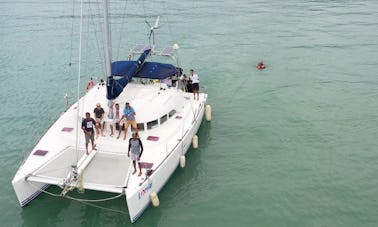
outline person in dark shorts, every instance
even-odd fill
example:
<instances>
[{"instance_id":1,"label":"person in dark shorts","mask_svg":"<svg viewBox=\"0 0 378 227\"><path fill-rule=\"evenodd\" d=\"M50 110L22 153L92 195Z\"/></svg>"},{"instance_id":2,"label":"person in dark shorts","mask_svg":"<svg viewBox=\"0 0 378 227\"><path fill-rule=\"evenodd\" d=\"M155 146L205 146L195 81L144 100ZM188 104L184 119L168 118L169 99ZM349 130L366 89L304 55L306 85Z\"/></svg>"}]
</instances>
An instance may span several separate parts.
<instances>
[{"instance_id":1,"label":"person in dark shorts","mask_svg":"<svg viewBox=\"0 0 378 227\"><path fill-rule=\"evenodd\" d=\"M141 141L139 137L137 132L133 132L132 136L133 137L129 139L128 153L128 157L132 158L134 170L132 174L134 174L137 172L136 165L137 160L138 162L139 172L138 176L141 176L142 174L141 165L140 167L139 161L141 156L143 152L143 146ZM130 157L130 153L131 151L131 155Z\"/></svg>"},{"instance_id":2,"label":"person in dark shorts","mask_svg":"<svg viewBox=\"0 0 378 227\"><path fill-rule=\"evenodd\" d=\"M97 102L96 107L94 110L96 125L96 137L97 139L101 131L101 135L104 136L104 126L105 125L104 118L104 114L105 112L103 108L102 108L100 103L98 103Z\"/></svg>"},{"instance_id":3,"label":"person in dark shorts","mask_svg":"<svg viewBox=\"0 0 378 227\"><path fill-rule=\"evenodd\" d=\"M197 95L197 100L199 100L199 77L196 73L195 74L193 69L191 69L190 72L190 77L192 81L192 86L193 90L194 100L196 99L196 93Z\"/></svg>"},{"instance_id":4,"label":"person in dark shorts","mask_svg":"<svg viewBox=\"0 0 378 227\"><path fill-rule=\"evenodd\" d=\"M94 119L90 117L90 113L88 112L86 113L86 117L82 122L82 128L84 133L85 133L86 148L86 152L87 156L89 154L88 150L88 146L89 140L91 140L92 146L92 150L96 150L94 142L94 131L95 123L96 123Z\"/></svg>"}]
</instances>

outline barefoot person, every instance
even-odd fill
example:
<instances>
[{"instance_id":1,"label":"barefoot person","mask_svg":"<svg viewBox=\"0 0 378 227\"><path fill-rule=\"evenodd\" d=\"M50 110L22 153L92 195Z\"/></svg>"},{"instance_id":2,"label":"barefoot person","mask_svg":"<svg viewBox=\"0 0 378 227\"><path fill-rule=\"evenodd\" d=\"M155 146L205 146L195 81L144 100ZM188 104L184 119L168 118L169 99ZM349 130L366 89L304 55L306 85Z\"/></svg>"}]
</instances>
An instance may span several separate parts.
<instances>
[{"instance_id":1,"label":"barefoot person","mask_svg":"<svg viewBox=\"0 0 378 227\"><path fill-rule=\"evenodd\" d=\"M190 78L192 81L193 90L194 100L200 100L199 99L199 77L196 73L195 74L193 69L190 69ZM196 93L197 95L197 99L196 98Z\"/></svg>"},{"instance_id":2,"label":"barefoot person","mask_svg":"<svg viewBox=\"0 0 378 227\"><path fill-rule=\"evenodd\" d=\"M97 139L100 133L101 133L102 136L106 136L104 134L104 123L105 125L104 116L105 116L104 114L105 112L103 108L102 108L100 103L98 103L97 102L96 107L94 110L96 125L96 137Z\"/></svg>"},{"instance_id":3,"label":"barefoot person","mask_svg":"<svg viewBox=\"0 0 378 227\"><path fill-rule=\"evenodd\" d=\"M110 130L111 131L110 136L112 137L114 133L114 126L113 128L114 120L114 111L113 107L114 105L114 101L109 101L109 110L108 115Z\"/></svg>"},{"instance_id":4,"label":"barefoot person","mask_svg":"<svg viewBox=\"0 0 378 227\"><path fill-rule=\"evenodd\" d=\"M96 123L94 119L90 117L90 113L88 112L86 113L86 117L82 122L82 128L84 133L85 133L86 148L86 152L87 156L89 154L88 150L88 146L89 140L91 140L92 146L92 150L96 150L94 142L94 131L95 123Z\"/></svg>"},{"instance_id":5,"label":"barefoot person","mask_svg":"<svg viewBox=\"0 0 378 227\"><path fill-rule=\"evenodd\" d=\"M136 113L135 113L134 109L130 106L129 102L126 102L125 107L123 111L123 115L120 120L120 126L125 125L124 128L124 138L122 139L126 140L126 136L128 128L128 127L131 123L133 129L137 132L138 132L137 125L135 118ZM117 138L117 139L120 137L122 130L119 130L119 134ZM124 119L126 120L126 123L123 122L125 122Z\"/></svg>"},{"instance_id":6,"label":"barefoot person","mask_svg":"<svg viewBox=\"0 0 378 227\"><path fill-rule=\"evenodd\" d=\"M137 160L138 162L139 172L138 176L141 176L142 174L141 166L140 165L139 161L141 156L143 152L143 146L141 141L139 137L137 132L133 132L132 137L129 141L128 153L128 157L130 157L130 151L131 153L131 158L133 162L133 164L134 170L132 174L134 174L137 172L136 165Z\"/></svg>"}]
</instances>

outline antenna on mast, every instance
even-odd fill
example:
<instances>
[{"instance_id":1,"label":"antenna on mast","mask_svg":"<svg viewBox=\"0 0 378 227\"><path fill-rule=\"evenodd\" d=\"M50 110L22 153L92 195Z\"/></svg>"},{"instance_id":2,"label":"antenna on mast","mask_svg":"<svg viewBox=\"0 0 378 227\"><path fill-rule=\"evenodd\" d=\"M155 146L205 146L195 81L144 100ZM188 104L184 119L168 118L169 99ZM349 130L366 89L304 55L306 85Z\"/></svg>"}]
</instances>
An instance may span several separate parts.
<instances>
[{"instance_id":1,"label":"antenna on mast","mask_svg":"<svg viewBox=\"0 0 378 227\"><path fill-rule=\"evenodd\" d=\"M159 24L160 16L157 16L154 26L151 26L147 20L145 20L146 23L149 27L150 28L149 41L151 44L151 35L152 37L153 42L152 45L152 51L154 51L155 45L154 30L159 28Z\"/></svg>"}]
</instances>

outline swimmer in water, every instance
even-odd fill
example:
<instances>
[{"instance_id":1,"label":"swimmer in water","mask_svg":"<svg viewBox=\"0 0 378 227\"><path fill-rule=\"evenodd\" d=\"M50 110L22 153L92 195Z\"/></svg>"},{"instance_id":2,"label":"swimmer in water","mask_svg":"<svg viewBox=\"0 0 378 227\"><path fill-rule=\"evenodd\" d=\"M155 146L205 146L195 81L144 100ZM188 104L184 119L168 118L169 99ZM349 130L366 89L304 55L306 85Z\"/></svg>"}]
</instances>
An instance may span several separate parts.
<instances>
[{"instance_id":1,"label":"swimmer in water","mask_svg":"<svg viewBox=\"0 0 378 227\"><path fill-rule=\"evenodd\" d=\"M262 60L261 62L260 60L260 63L259 61L256 67L258 69L265 69L266 66L265 65Z\"/></svg>"}]
</instances>

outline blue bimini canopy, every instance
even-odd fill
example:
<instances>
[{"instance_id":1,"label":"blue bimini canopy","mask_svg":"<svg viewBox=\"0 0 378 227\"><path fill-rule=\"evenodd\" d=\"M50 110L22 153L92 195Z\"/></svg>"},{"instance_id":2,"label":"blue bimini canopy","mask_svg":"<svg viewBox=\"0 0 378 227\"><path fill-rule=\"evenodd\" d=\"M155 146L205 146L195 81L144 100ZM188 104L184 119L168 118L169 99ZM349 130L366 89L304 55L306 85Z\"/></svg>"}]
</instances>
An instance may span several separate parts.
<instances>
[{"instance_id":1,"label":"blue bimini canopy","mask_svg":"<svg viewBox=\"0 0 378 227\"><path fill-rule=\"evenodd\" d=\"M145 62L146 58L151 50L149 49L143 52L137 61L121 61L113 62L111 66L111 75L108 79L107 88L107 97L110 101L116 98L122 93L124 87L128 84L132 77L144 78L155 79L164 79L170 76L174 75L178 73L176 67L170 64L166 64L154 62Z\"/></svg>"}]
</instances>

